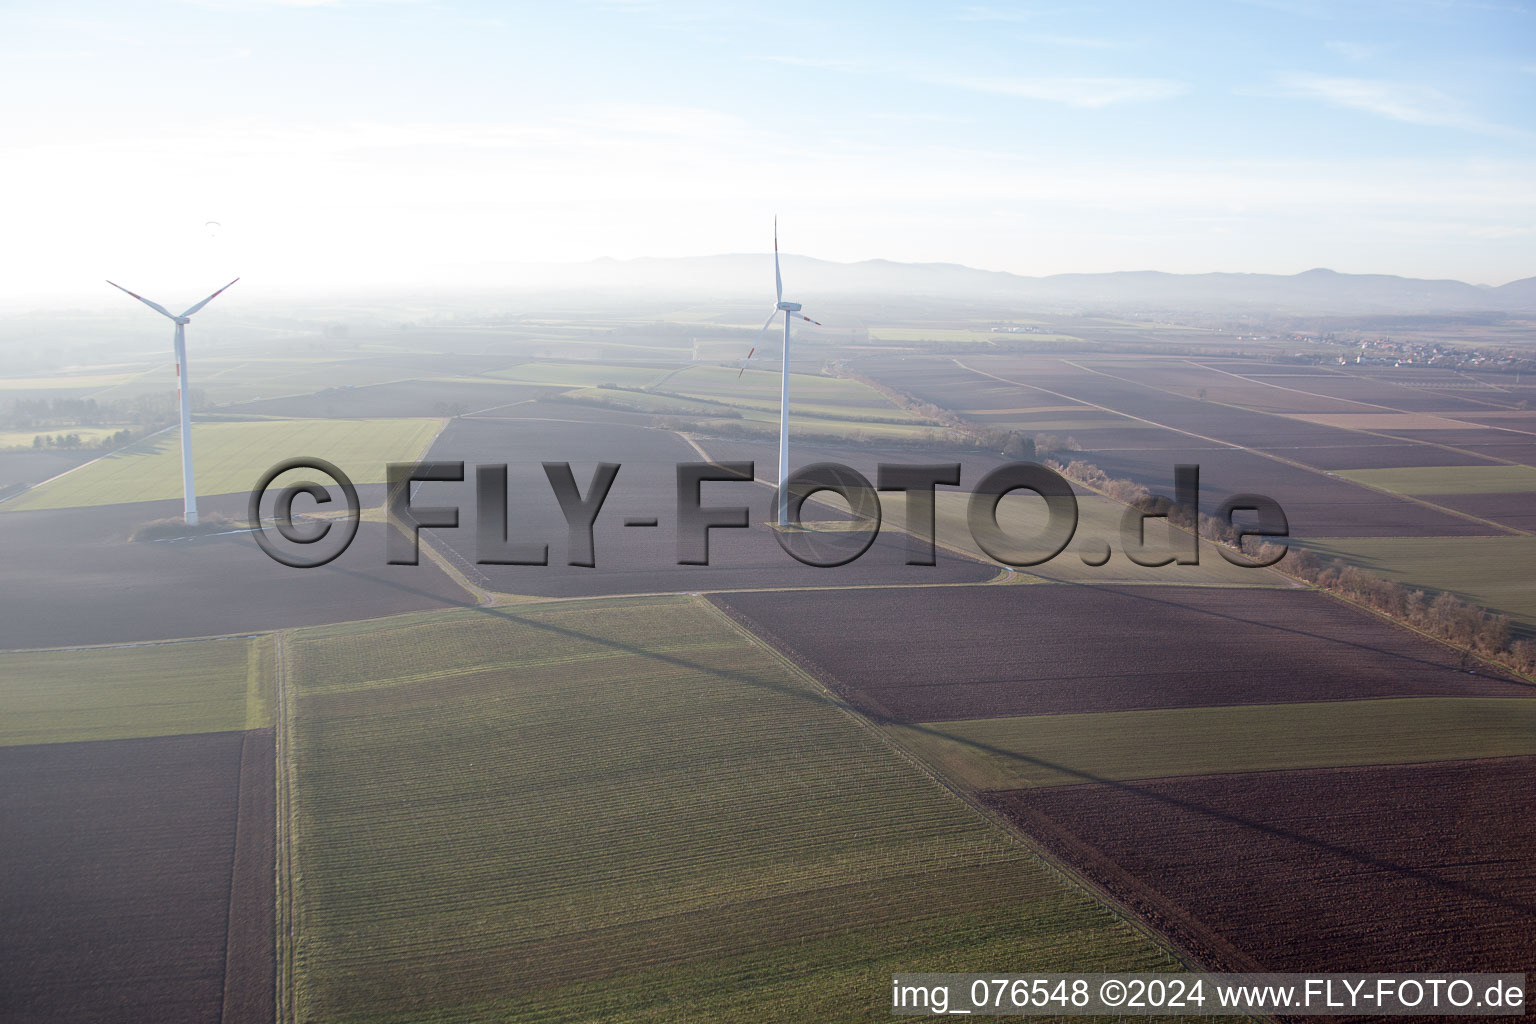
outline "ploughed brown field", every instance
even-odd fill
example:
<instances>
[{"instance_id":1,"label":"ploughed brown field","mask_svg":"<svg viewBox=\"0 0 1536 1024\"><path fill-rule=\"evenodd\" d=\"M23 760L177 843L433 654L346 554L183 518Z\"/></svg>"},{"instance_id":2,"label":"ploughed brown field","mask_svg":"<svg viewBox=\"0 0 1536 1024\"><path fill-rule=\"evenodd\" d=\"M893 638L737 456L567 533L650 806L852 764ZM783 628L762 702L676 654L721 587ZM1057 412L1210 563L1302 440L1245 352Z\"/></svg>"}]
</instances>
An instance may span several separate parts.
<instances>
[{"instance_id":1,"label":"ploughed brown field","mask_svg":"<svg viewBox=\"0 0 1536 1024\"><path fill-rule=\"evenodd\" d=\"M1448 648L1317 592L1286 589L1040 584L1024 586L954 587L938 592L916 588L718 594L709 598L795 660L860 710L878 721L927 722L1022 715L1413 696L1528 696L1533 688L1513 680L1457 671L1458 656Z\"/></svg>"},{"instance_id":2,"label":"ploughed brown field","mask_svg":"<svg viewBox=\"0 0 1536 1024\"><path fill-rule=\"evenodd\" d=\"M1406 498L1391 495L1336 477L1279 462L1248 450L1195 448L1163 451L1086 451L1081 456L1113 477L1128 477L1161 494L1172 495L1173 465L1183 463L1200 466L1201 510L1214 515L1223 501L1235 494L1257 492L1277 500L1286 514L1291 537L1422 536L1488 536L1502 533L1496 526L1475 522ZM1307 451L1276 448L1274 454L1298 462L1307 458ZM1355 461L1370 464L1363 456Z\"/></svg>"},{"instance_id":3,"label":"ploughed brown field","mask_svg":"<svg viewBox=\"0 0 1536 1024\"><path fill-rule=\"evenodd\" d=\"M952 409L1010 407L1025 403L1078 402L1086 412L1122 425L1060 430L1078 443L1081 458L1116 476L1127 476L1165 494L1170 488L1174 463L1200 464L1204 507L1211 512L1231 493L1258 492L1277 499L1287 511L1293 536L1462 536L1498 534L1500 530L1418 502L1363 487L1321 471L1375 467L1488 464L1495 451L1475 446L1499 444L1497 458L1507 458L1531 437L1487 430L1364 432L1240 408L1157 387L1158 374L1186 382L1199 373L1184 362L1083 360L1038 356L978 356L962 358L969 370L950 360L911 360L871 366L868 373L883 382ZM1212 373L1213 388L1240 385L1271 395L1292 396L1298 408L1308 408L1315 398ZM1342 376L1329 385L1374 390L1385 386ZM1397 392L1410 401L1422 397L1410 389L1386 387L1389 399ZM1315 385L1309 376L1280 386L1307 390ZM1391 407L1358 406L1359 410L1399 416ZM1442 444L1463 444L1467 450L1451 451ZM987 373L1020 383L1005 384Z\"/></svg>"},{"instance_id":4,"label":"ploughed brown field","mask_svg":"<svg viewBox=\"0 0 1536 1024\"><path fill-rule=\"evenodd\" d=\"M1500 971L1536 974L1536 757L1520 757L1432 764L1253 773L995 792L983 798L1072 865L1213 968L1234 970L1368 972Z\"/></svg>"},{"instance_id":5,"label":"ploughed brown field","mask_svg":"<svg viewBox=\"0 0 1536 1024\"><path fill-rule=\"evenodd\" d=\"M68 1021L170 1024L257 1024L274 1018L274 734L261 730L0 748L0 818L7 834L0 855L0 1017L10 1024Z\"/></svg>"},{"instance_id":6,"label":"ploughed brown field","mask_svg":"<svg viewBox=\"0 0 1536 1024\"><path fill-rule=\"evenodd\" d=\"M1536 531L1536 496L1526 493L1486 493L1476 494L1431 495L1425 498L1437 504L1522 530Z\"/></svg>"},{"instance_id":7,"label":"ploughed brown field","mask_svg":"<svg viewBox=\"0 0 1536 1024\"><path fill-rule=\"evenodd\" d=\"M8 602L0 622L0 648L13 649L113 643L229 634L464 605L470 601L465 592L427 558L416 566L387 566L384 524L363 521L353 545L331 564L310 570L290 569L265 556L248 533L206 536L173 542L135 541L128 539L139 524L181 514L180 500L87 508L12 512L0 515L0 550L5 552L7 585L26 597ZM226 495L201 501L203 514L245 519L246 495ZM364 502L382 500L382 487L364 487L359 494Z\"/></svg>"}]
</instances>

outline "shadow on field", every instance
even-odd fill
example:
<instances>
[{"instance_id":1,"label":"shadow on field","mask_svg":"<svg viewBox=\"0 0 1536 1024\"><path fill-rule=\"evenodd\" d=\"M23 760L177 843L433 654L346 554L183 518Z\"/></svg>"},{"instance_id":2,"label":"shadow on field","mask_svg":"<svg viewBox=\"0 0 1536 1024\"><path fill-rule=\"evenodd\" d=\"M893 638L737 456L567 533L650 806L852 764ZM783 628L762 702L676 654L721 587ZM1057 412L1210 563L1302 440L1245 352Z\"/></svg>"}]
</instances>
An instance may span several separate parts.
<instances>
[{"instance_id":1,"label":"shadow on field","mask_svg":"<svg viewBox=\"0 0 1536 1024\"><path fill-rule=\"evenodd\" d=\"M1418 868L1381 859L1365 851L1155 791L1131 782L1101 777L1089 772L970 739L956 737L933 727L917 723L902 723L906 728L994 756L1059 772L1088 784L1096 784L1252 830L1271 837L1298 843L1370 868L1388 872L1472 897L1522 914L1536 916L1536 905L1506 898L1500 894ZM684 669L718 675L735 682L818 704L837 706L836 700L812 691L773 683L752 675L700 664L679 656L646 650L626 643L521 616L508 609L480 607L474 610L509 622Z\"/></svg>"},{"instance_id":2,"label":"shadow on field","mask_svg":"<svg viewBox=\"0 0 1536 1024\"><path fill-rule=\"evenodd\" d=\"M1313 836L1153 790L1134 782L1103 777L1065 765L946 733L939 729L919 724L904 724L905 728L998 757L1055 771L1078 779L1081 783L1098 785L1140 798L1154 801L1231 825L1245 827L1273 838L1286 840L1369 867L1466 895L1526 915L1536 917L1536 904L1509 899L1497 893L1418 868L1385 860L1374 855L1330 840Z\"/></svg>"},{"instance_id":3,"label":"shadow on field","mask_svg":"<svg viewBox=\"0 0 1536 1024\"><path fill-rule=\"evenodd\" d=\"M723 677L729 680L823 706L836 707L837 703L832 699L807 689L777 684L749 674L696 663L679 656L648 650L607 638L521 616L506 608L486 607L474 607L476 612L563 637L604 647L619 652L663 663L678 668Z\"/></svg>"},{"instance_id":4,"label":"shadow on field","mask_svg":"<svg viewBox=\"0 0 1536 1024\"><path fill-rule=\"evenodd\" d=\"M448 607L476 608L473 600L466 597L460 600L453 600L400 582L396 579L385 575L373 576L351 569L343 568L332 563L334 572L355 579L361 585L370 585L381 584L389 588L414 596L425 598L430 602ZM461 591L463 588L454 588Z\"/></svg>"},{"instance_id":5,"label":"shadow on field","mask_svg":"<svg viewBox=\"0 0 1536 1024\"><path fill-rule=\"evenodd\" d=\"M1418 655L1406 654L1392 646L1373 644L1324 634L1271 622L1259 622L1233 613L1194 607L1150 594L1139 592L1136 586L1117 588L1117 595L1149 603L1192 612L1242 625L1260 625L1277 632L1308 638L1372 653L1393 661L1406 662L1446 671L1449 666ZM1485 665L1483 670L1473 674L1536 690L1536 684L1515 675L1498 671ZM1389 619L1379 617L1347 602L1339 602L1359 615L1379 620L1388 636L1394 630L1409 629ZM1071 580L1053 580L1051 584L1091 589L1100 585ZM1325 592L1317 591L1329 600L1340 600ZM1415 636L1427 635L1414 632ZM1442 643L1431 638L1433 643Z\"/></svg>"}]
</instances>

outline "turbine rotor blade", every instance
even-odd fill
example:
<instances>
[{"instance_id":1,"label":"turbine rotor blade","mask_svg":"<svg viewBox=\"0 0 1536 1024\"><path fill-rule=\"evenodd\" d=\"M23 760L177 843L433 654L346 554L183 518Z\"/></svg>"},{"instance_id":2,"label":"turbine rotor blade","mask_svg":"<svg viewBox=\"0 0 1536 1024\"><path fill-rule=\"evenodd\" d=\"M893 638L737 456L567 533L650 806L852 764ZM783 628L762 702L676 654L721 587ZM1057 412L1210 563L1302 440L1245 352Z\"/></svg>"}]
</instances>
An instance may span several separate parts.
<instances>
[{"instance_id":1,"label":"turbine rotor blade","mask_svg":"<svg viewBox=\"0 0 1536 1024\"><path fill-rule=\"evenodd\" d=\"M775 214L774 221L774 256L776 288L776 301L783 302L783 297L782 280L780 272L780 268L777 235L777 219Z\"/></svg>"},{"instance_id":2,"label":"turbine rotor blade","mask_svg":"<svg viewBox=\"0 0 1536 1024\"><path fill-rule=\"evenodd\" d=\"M773 321L780 311L776 307L762 326L759 332L754 338L748 354L744 360L740 371L738 375L739 380L743 374L746 367L746 363L752 356L755 352L756 346L771 325Z\"/></svg>"},{"instance_id":3,"label":"turbine rotor blade","mask_svg":"<svg viewBox=\"0 0 1536 1024\"><path fill-rule=\"evenodd\" d=\"M798 313L793 315L797 316L800 319L818 326L823 326L820 322Z\"/></svg>"},{"instance_id":4,"label":"turbine rotor blade","mask_svg":"<svg viewBox=\"0 0 1536 1024\"><path fill-rule=\"evenodd\" d=\"M173 314L162 306L108 280L107 283L145 304L151 308L174 321L178 318Z\"/></svg>"},{"instance_id":5,"label":"turbine rotor blade","mask_svg":"<svg viewBox=\"0 0 1536 1024\"><path fill-rule=\"evenodd\" d=\"M220 294L221 294L240 279L237 277L211 295L196 304L187 310L182 315L183 318L189 317L201 309L205 306Z\"/></svg>"}]
</instances>

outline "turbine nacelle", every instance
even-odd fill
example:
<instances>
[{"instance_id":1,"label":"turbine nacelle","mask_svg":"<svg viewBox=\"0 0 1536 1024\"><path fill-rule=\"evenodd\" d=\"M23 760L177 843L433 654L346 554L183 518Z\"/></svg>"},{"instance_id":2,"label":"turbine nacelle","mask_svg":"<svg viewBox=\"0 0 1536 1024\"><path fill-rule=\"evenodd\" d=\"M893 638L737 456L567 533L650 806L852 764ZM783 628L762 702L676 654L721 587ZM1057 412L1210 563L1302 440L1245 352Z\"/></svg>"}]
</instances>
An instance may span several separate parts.
<instances>
[{"instance_id":1,"label":"turbine nacelle","mask_svg":"<svg viewBox=\"0 0 1536 1024\"><path fill-rule=\"evenodd\" d=\"M777 310L792 312L799 312L802 308L802 304L794 302L779 301L776 306Z\"/></svg>"}]
</instances>

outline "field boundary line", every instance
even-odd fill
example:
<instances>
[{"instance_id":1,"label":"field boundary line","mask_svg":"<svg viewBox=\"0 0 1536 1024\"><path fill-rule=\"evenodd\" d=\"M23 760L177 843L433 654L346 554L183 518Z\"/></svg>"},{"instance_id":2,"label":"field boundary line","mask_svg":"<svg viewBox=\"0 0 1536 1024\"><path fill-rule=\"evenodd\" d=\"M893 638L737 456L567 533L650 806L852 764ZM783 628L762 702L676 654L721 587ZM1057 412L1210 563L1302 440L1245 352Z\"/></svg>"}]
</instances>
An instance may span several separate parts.
<instances>
[{"instance_id":1,"label":"field boundary line","mask_svg":"<svg viewBox=\"0 0 1536 1024\"><path fill-rule=\"evenodd\" d=\"M1392 625L1399 626L1429 639L1466 657L1472 658L1484 665L1531 682L1536 682L1536 677L1528 676L1513 668L1494 661L1469 648L1465 648L1421 630L1409 623L1343 595L1291 575L1278 568L1277 563L1273 566L1261 567L1267 572L1286 582L1290 588L1320 592L1352 606L1363 610ZM1134 507L1073 478L1072 483L1082 486L1093 492L1127 507ZM1213 546L1221 547L1218 542L1200 537L1196 532L1170 522L1170 527L1192 534L1199 540L1205 540ZM1061 580L1048 582L1072 582Z\"/></svg>"},{"instance_id":2,"label":"field boundary line","mask_svg":"<svg viewBox=\"0 0 1536 1024\"><path fill-rule=\"evenodd\" d=\"M477 607L487 607L497 603L497 597L494 593L473 583L461 570L435 548L427 538L419 538L419 547L436 566L475 601ZM394 528L404 530L396 523L390 523Z\"/></svg>"},{"instance_id":3,"label":"field boundary line","mask_svg":"<svg viewBox=\"0 0 1536 1024\"><path fill-rule=\"evenodd\" d=\"M850 705L813 673L763 638L725 609L702 597L694 597L695 602L739 633L753 646L765 652L808 685L874 739L942 790L954 796L1003 836L1070 884L1074 885L1187 970L1198 974L1206 969L1199 958L1146 924L1120 900L1049 851L1025 831L985 805L956 784L951 782L893 736ZM1272 1021L1270 1017L1249 1017L1253 1020Z\"/></svg>"},{"instance_id":4,"label":"field boundary line","mask_svg":"<svg viewBox=\"0 0 1536 1024\"><path fill-rule=\"evenodd\" d=\"M1159 422L1082 399L1076 399L1057 391L1007 378L968 365L954 357L953 362L964 370L1005 383L1038 391L1068 400L1081 402L1093 408L1220 446L1225 449L1248 453L1334 480L1340 480L1366 490L1433 509L1447 515L1487 526L1509 535L1531 535L1525 531L1407 495L1399 494L1349 480L1332 473L1259 449L1247 447ZM1084 371L1170 394L1174 393L1063 359L1061 361ZM1384 438L1401 442L1407 439L1355 429L1359 434ZM1211 403L1246 412L1256 411L1222 403Z\"/></svg>"},{"instance_id":5,"label":"field boundary line","mask_svg":"<svg viewBox=\"0 0 1536 1024\"><path fill-rule=\"evenodd\" d=\"M1182 362L1209 372L1232 377L1248 383L1306 396L1379 410L1398 413L1405 413L1402 409L1365 401L1339 398L1337 396L1325 395L1259 380L1237 373L1210 366L1198 361L1198 357L1183 357ZM1234 406L1238 408L1248 408L1241 406Z\"/></svg>"},{"instance_id":6,"label":"field boundary line","mask_svg":"<svg viewBox=\"0 0 1536 1024\"><path fill-rule=\"evenodd\" d=\"M34 653L58 653L94 650L107 650L176 645L238 639L254 640L270 634L273 630L263 630L257 632L208 635L204 636L112 643L73 645L37 648L18 648L4 649L1 653L13 654Z\"/></svg>"},{"instance_id":7,"label":"field boundary line","mask_svg":"<svg viewBox=\"0 0 1536 1024\"><path fill-rule=\"evenodd\" d=\"M1412 502L1447 514L1518 535L1531 535L1529 531L1492 521L1420 498L1358 481L1259 449L1222 441L1215 438L1204 438L1225 444L1234 449L1257 455L1300 469L1330 478L1337 479L1392 497ZM1397 435L1354 427L1341 427L1334 428L1362 435L1427 446L1481 458L1488 458L1503 462L1504 460L1434 442L1402 437ZM1064 363L1086 372L1183 398L1188 398L1175 391L1123 377L1062 358ZM1239 411L1285 419L1293 419L1283 414L1270 413L1224 402L1206 399L1207 403ZM1153 424L1161 427L1198 437L1204 436L1163 424Z\"/></svg>"},{"instance_id":8,"label":"field boundary line","mask_svg":"<svg viewBox=\"0 0 1536 1024\"><path fill-rule=\"evenodd\" d=\"M242 843L242 825L249 827L244 811L249 799L245 782L245 773L248 746L252 741L249 725L249 702L246 714L246 729L241 732L240 756L238 760L235 823L232 833L229 876L225 901L225 933L220 1008L220 1020L222 1024L230 1014L230 1006L232 966L231 951L237 926L236 885L239 877Z\"/></svg>"},{"instance_id":9,"label":"field boundary line","mask_svg":"<svg viewBox=\"0 0 1536 1024\"><path fill-rule=\"evenodd\" d=\"M1263 450L1207 438L1238 450L1261 456L1290 466L1330 478L1344 480L1350 483L1381 494L1418 504L1447 514L1518 535L1531 535L1529 531L1499 523L1415 496L1387 489L1341 476L1337 473L1315 467ZM1499 462L1508 462L1495 456L1486 456L1444 444L1355 427L1338 426L1334 428L1362 435L1412 444L1418 444ZM1081 370L1179 397L1188 397L1165 388L1133 380L1064 359L1065 363ZM1207 403L1235 410L1286 419L1293 418L1282 414L1265 412L1229 403L1206 399ZM1153 424L1161 427L1198 437L1204 436L1163 424Z\"/></svg>"},{"instance_id":10,"label":"field boundary line","mask_svg":"<svg viewBox=\"0 0 1536 1024\"><path fill-rule=\"evenodd\" d=\"M55 475L0 499L0 504L5 504L39 487L43 486L119 453L132 445L143 442L174 429L179 429L179 424L174 424L135 439L120 447L65 470Z\"/></svg>"},{"instance_id":11,"label":"field boundary line","mask_svg":"<svg viewBox=\"0 0 1536 1024\"><path fill-rule=\"evenodd\" d=\"M489 607L497 602L492 592L475 584L458 567L454 565L433 546L429 539L407 534L402 524L394 521L388 514L390 496L386 494L383 504L385 528L395 528L409 540L413 540L420 550L424 550L429 559L476 602L476 607ZM438 418L439 428L417 453L417 462L423 461L444 433L453 418Z\"/></svg>"},{"instance_id":12,"label":"field boundary line","mask_svg":"<svg viewBox=\"0 0 1536 1024\"><path fill-rule=\"evenodd\" d=\"M294 866L292 724L288 671L287 630L275 633L274 656L274 684L276 692L274 723L276 803L275 884L277 898L275 947L276 953L276 989L275 1000L277 1024L293 1024L297 1019L296 947L298 938L297 901Z\"/></svg>"}]
</instances>

